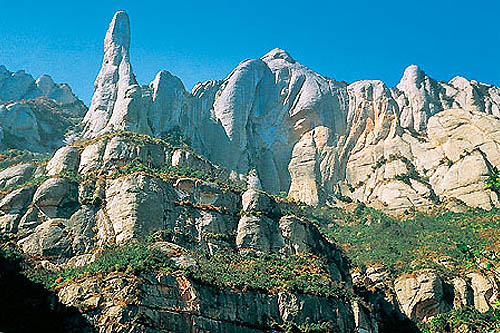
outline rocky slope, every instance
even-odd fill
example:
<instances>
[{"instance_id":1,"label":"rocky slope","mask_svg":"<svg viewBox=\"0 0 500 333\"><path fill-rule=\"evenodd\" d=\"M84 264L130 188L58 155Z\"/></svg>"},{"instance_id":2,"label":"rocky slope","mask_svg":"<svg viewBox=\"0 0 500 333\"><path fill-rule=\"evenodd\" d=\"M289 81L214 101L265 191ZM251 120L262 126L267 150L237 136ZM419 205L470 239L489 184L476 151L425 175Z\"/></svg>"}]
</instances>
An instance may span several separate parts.
<instances>
[{"instance_id":1,"label":"rocky slope","mask_svg":"<svg viewBox=\"0 0 500 333\"><path fill-rule=\"evenodd\" d=\"M137 332L182 332L189 331L236 332L291 331L374 332L419 332L415 323L424 322L453 309L474 308L480 313L494 308L499 288L497 273L471 269L466 272L453 268L445 275L438 269L416 269L414 273L395 275L384 266L374 266L364 270L351 270L346 254L325 235L331 223L349 223L343 218L316 216L312 208L287 199L283 200L256 189L252 180L245 185L224 168L213 164L185 147L178 147L164 141L129 132L117 132L60 148L48 162L34 161L10 167L0 173L2 188L0 227L3 242L2 249L18 249L30 268L26 274L36 281L43 281L53 292L58 302L56 316L63 314L64 331Z\"/></svg>"},{"instance_id":2,"label":"rocky slope","mask_svg":"<svg viewBox=\"0 0 500 333\"><path fill-rule=\"evenodd\" d=\"M0 176L3 181L0 226L3 236L14 241L23 254L47 270L41 276L57 287L59 299L64 305L78 307L86 316L89 326L104 332L127 331L142 331L146 328L156 331L267 331L290 325L329 323L346 332L354 330L358 316L371 325L369 309L344 295L353 295L347 261L338 248L324 237L313 224L289 211L289 205L299 209L295 203L283 203L252 187L246 190L239 180L232 180L229 172L183 148L176 148L163 141L127 132L120 132L60 148L48 163L33 162L13 166L3 171ZM109 244L125 246L134 242L144 243L167 254L164 262L172 262L177 272L194 267L193 272L200 274L213 267L202 268L204 256L214 256L222 251L239 256L242 265L251 265L252 259L267 254L279 262L309 254L321 259L321 266L313 259L304 266L288 263L298 272L316 268L319 275L303 275L313 285L319 277L322 286L331 285L325 292L279 285L271 277L272 290L267 283L238 292L236 285L232 288L216 287L202 277L174 274L159 270L134 272L128 269L118 275L77 278L68 281L50 280L51 276L65 275L64 270L92 265ZM339 285L339 294L329 294ZM238 278L230 275L229 280Z\"/></svg>"},{"instance_id":3,"label":"rocky slope","mask_svg":"<svg viewBox=\"0 0 500 333\"><path fill-rule=\"evenodd\" d=\"M74 95L67 84L55 84L50 76L44 75L36 80L30 75L23 71L13 72L8 71L5 67L0 65L0 146L2 150L10 148L21 149L43 153L51 153L66 142L71 141L71 137L75 135L75 128L87 110L83 102Z\"/></svg>"},{"instance_id":4,"label":"rocky slope","mask_svg":"<svg viewBox=\"0 0 500 333\"><path fill-rule=\"evenodd\" d=\"M95 92L88 112L66 85L58 85L45 76L36 81L24 72L12 73L0 66L0 125L3 131L2 147L54 153L48 161L35 154L11 152L0 158L0 261L24 272L31 280L43 283L51 292L41 291L38 302L62 323L52 331L147 332L266 332L270 331L393 332L418 332L417 323L429 322L453 310L474 309L475 313L493 312L499 288L498 271L485 266L449 266L446 260L428 268L412 264L405 275L380 264L360 268L351 251L353 240L331 231L352 226L391 225L394 221L364 217L356 212L371 206L395 215L421 216L414 212L439 208L464 212L471 208L492 210L466 226L481 234L498 228L498 187L484 187L500 163L500 88L457 77L447 83L434 81L415 65L407 68L398 86L390 88L380 81L360 81L349 84L321 76L294 60L285 50L275 49L258 59L244 61L224 80L199 83L188 93L179 78L161 70L148 87L137 83L130 62L130 22L127 14L120 10L113 18L105 37L103 63L95 84ZM496 240L480 243L482 254L499 250ZM0 274L0 285L14 284L16 274ZM431 229L418 237L428 239L438 232ZM362 243L359 252L370 250L371 243ZM0 330L16 329L0 322ZM418 251L433 250L425 243ZM472 246L478 238L469 237ZM405 262L404 252L397 260ZM429 226L419 221L422 230Z\"/></svg>"}]
</instances>

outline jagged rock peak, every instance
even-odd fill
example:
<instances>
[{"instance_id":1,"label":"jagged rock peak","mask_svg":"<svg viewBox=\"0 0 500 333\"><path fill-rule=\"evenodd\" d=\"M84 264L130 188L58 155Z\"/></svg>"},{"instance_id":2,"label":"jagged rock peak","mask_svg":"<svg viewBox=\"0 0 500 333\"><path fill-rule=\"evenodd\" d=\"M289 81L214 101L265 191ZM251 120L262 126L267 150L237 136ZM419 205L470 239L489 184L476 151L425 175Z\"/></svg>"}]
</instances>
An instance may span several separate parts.
<instances>
[{"instance_id":1,"label":"jagged rock peak","mask_svg":"<svg viewBox=\"0 0 500 333\"><path fill-rule=\"evenodd\" d=\"M182 86L184 90L184 86L182 82L179 78L168 71L166 70L160 70L162 71L158 72L151 84L152 87L156 87L159 85L163 84L167 84L170 82L174 82L177 84L183 85Z\"/></svg>"},{"instance_id":2,"label":"jagged rock peak","mask_svg":"<svg viewBox=\"0 0 500 333\"><path fill-rule=\"evenodd\" d=\"M114 16L109 26L105 39L105 52L110 48L124 47L123 48L124 51L128 52L130 45L130 24L128 15L125 11L121 10L114 14Z\"/></svg>"},{"instance_id":3,"label":"jagged rock peak","mask_svg":"<svg viewBox=\"0 0 500 333\"><path fill-rule=\"evenodd\" d=\"M261 59L266 62L275 59L282 59L291 63L294 63L295 61L290 55L287 51L284 50L279 48L275 48L264 55Z\"/></svg>"},{"instance_id":4,"label":"jagged rock peak","mask_svg":"<svg viewBox=\"0 0 500 333\"><path fill-rule=\"evenodd\" d=\"M84 119L85 128L82 137L90 138L109 131L126 129L139 131L146 130L140 127L144 125L144 109L141 98L142 93L133 73L129 58L130 36L130 25L128 16L125 11L117 11L114 16L107 31L104 43L104 56L102 66L94 85L94 93L91 106Z\"/></svg>"},{"instance_id":5,"label":"jagged rock peak","mask_svg":"<svg viewBox=\"0 0 500 333\"><path fill-rule=\"evenodd\" d=\"M55 85L55 84L51 76L47 75L43 75L38 79L36 80L36 84L38 88L43 94L48 95Z\"/></svg>"},{"instance_id":6,"label":"jagged rock peak","mask_svg":"<svg viewBox=\"0 0 500 333\"><path fill-rule=\"evenodd\" d=\"M405 89L401 89L403 85L407 85L408 83L415 84L421 81L426 75L424 71L417 65L412 65L408 66L405 70L403 76L401 80L397 86L398 89L404 90Z\"/></svg>"}]
</instances>

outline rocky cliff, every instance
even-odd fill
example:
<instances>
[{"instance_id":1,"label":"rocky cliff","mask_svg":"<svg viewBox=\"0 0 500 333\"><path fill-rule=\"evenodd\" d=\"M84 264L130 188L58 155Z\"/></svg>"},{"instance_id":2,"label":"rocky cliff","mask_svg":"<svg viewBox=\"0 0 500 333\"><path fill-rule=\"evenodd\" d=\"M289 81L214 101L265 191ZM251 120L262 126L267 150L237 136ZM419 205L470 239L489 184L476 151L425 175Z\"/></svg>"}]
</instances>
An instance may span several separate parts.
<instances>
[{"instance_id":1,"label":"rocky cliff","mask_svg":"<svg viewBox=\"0 0 500 333\"><path fill-rule=\"evenodd\" d=\"M137 83L130 61L130 21L125 11L118 11L112 19L104 41L104 56L89 111L66 85L56 84L46 75L36 81L24 72L12 73L0 66L0 121L3 148L15 148L51 154L45 161L39 154L11 151L0 157L0 263L17 270L48 289L35 296L45 313L55 314L61 324L51 331L148 332L396 332L419 332L418 325L469 309L477 316L495 311L499 287L497 263L498 185L486 187L487 180L495 179L500 161L500 88L457 77L448 82L436 82L413 64L407 68L398 86L390 88L380 81L358 81L350 84L321 76L296 61L284 50L274 49L261 58L241 62L225 80L199 83L188 93L181 80L167 71L160 71L148 86ZM16 284L16 274L0 274L0 285ZM0 331L32 327L27 323L1 324ZM446 331L483 329L468 322L460 327L445 326ZM464 244L480 248L461 254L455 250ZM13 302L25 311L26 303Z\"/></svg>"},{"instance_id":2,"label":"rocky cliff","mask_svg":"<svg viewBox=\"0 0 500 333\"><path fill-rule=\"evenodd\" d=\"M284 191L294 198L311 205L333 204L343 198L358 200L395 213L425 208L445 199L457 199L472 207L490 208L499 204L497 194L485 190L481 184L487 178L490 166L500 164L498 134L500 110L500 88L456 77L448 82L436 82L415 65L407 67L399 85L391 89L380 81L359 81L349 84L324 77L297 62L284 50L274 49L259 59L245 60L222 82L211 81L197 84L191 93L186 91L180 79L162 70L149 86L139 86L135 80L129 60L130 34L128 16L122 11L115 15L106 36L103 65L95 84L95 92L91 107L84 120L84 139L118 130L128 130L160 137L175 128L180 130L197 152L237 173L246 175L251 170L255 169L264 190L273 193ZM475 170L463 178L459 170Z\"/></svg>"}]
</instances>

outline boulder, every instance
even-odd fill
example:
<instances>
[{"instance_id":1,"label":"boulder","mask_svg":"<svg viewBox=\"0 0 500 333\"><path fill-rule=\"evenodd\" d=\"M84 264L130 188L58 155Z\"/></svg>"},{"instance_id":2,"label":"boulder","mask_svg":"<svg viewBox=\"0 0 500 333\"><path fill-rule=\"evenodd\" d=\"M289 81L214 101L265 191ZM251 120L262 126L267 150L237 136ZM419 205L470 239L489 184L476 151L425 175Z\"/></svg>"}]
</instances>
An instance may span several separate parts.
<instances>
[{"instance_id":1,"label":"boulder","mask_svg":"<svg viewBox=\"0 0 500 333\"><path fill-rule=\"evenodd\" d=\"M80 161L80 154L77 148L70 146L66 146L57 150L53 157L48 163L46 167L47 175L51 176L59 174L76 174Z\"/></svg>"},{"instance_id":2,"label":"boulder","mask_svg":"<svg viewBox=\"0 0 500 333\"><path fill-rule=\"evenodd\" d=\"M394 287L399 305L403 313L409 318L414 321L420 322L429 319L438 314L446 312L450 310L450 306L445 299L443 282L437 273L431 270L426 270L410 275L403 275L398 277L394 282Z\"/></svg>"},{"instance_id":3,"label":"boulder","mask_svg":"<svg viewBox=\"0 0 500 333\"><path fill-rule=\"evenodd\" d=\"M0 172L0 188L12 187L21 185L25 183L30 180L35 171L36 167L34 164L29 163L25 164L22 164L10 167Z\"/></svg>"}]
</instances>

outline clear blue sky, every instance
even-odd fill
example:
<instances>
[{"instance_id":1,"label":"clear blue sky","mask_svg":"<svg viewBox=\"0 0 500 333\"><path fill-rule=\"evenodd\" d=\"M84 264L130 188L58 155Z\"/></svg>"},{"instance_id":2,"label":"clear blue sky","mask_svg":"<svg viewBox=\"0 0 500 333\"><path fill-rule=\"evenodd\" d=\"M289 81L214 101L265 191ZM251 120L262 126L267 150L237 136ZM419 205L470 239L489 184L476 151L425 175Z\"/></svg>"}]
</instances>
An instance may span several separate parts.
<instances>
[{"instance_id":1,"label":"clear blue sky","mask_svg":"<svg viewBox=\"0 0 500 333\"><path fill-rule=\"evenodd\" d=\"M131 54L132 64L138 80L143 84L149 83L160 69L166 69L181 78L188 90L198 81L224 78L242 60L259 57L274 47L284 48L297 60L323 75L350 82L361 79L381 79L393 87L399 80L405 67L414 63L420 65L429 75L439 80L448 80L457 75L500 86L500 2L496 0L431 0L368 1L363 0L297 1L144 1L46 1L0 0L0 63L12 70L24 69L36 77L48 73L58 82L67 82L86 103L90 101L94 81L102 60L103 39L110 20L116 10L126 9L130 16L132 37Z\"/></svg>"}]
</instances>

